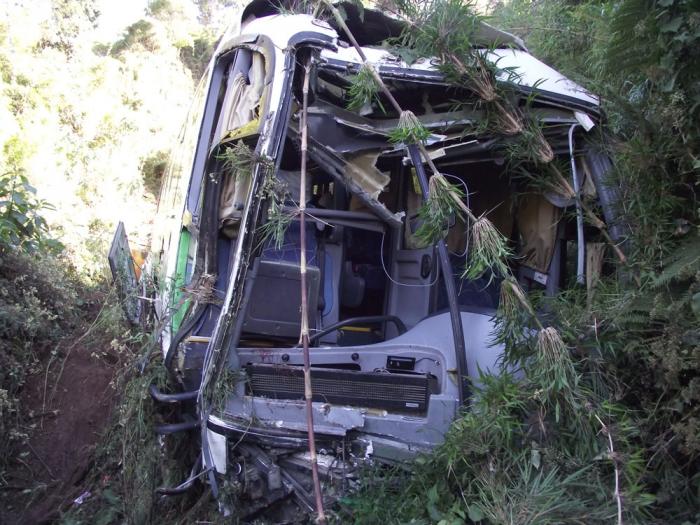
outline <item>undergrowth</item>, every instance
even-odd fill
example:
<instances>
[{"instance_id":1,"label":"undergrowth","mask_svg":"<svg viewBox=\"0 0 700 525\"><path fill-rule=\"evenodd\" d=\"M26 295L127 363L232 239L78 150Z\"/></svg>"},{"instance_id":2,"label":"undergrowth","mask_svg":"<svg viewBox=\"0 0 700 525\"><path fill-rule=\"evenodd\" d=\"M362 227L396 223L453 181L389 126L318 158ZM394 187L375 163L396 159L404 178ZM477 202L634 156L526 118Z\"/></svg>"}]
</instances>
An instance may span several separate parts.
<instances>
[{"instance_id":1,"label":"undergrowth","mask_svg":"<svg viewBox=\"0 0 700 525\"><path fill-rule=\"evenodd\" d=\"M0 244L0 449L6 452L0 456L0 473L11 458L16 446L28 437L22 427L26 414L19 399L20 393L29 375L40 372L46 360L57 354L59 341L77 327L85 309L89 307L85 298L79 298L77 291L77 277L71 273L65 261L54 257L25 253Z\"/></svg>"},{"instance_id":2,"label":"undergrowth","mask_svg":"<svg viewBox=\"0 0 700 525\"><path fill-rule=\"evenodd\" d=\"M162 390L166 388L167 378L160 351L149 336L141 333L134 345L132 358L114 380L114 388L121 393L110 425L99 445L85 487L90 496L81 504L70 507L62 517L62 523L74 525L83 524L144 523L190 523L194 512L206 513L211 511L208 505L211 496L205 491L192 491L183 497L167 498L157 494L156 488L177 486L190 476L189 468L196 462L192 439L182 433L160 436L156 433L155 425L176 416L172 411L160 411L147 392L152 383Z\"/></svg>"}]
</instances>

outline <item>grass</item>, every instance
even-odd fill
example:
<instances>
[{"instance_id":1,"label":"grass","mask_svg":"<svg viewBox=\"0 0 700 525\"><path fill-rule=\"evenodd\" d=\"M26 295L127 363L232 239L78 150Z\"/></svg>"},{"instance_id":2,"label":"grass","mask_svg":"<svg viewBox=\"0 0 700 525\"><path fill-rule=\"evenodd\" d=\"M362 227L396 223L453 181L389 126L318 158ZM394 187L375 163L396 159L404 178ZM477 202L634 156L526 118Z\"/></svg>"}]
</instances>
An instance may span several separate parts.
<instances>
[{"instance_id":1,"label":"grass","mask_svg":"<svg viewBox=\"0 0 700 525\"><path fill-rule=\"evenodd\" d=\"M263 224L258 227L257 233L260 239L259 245L263 246L272 240L274 248L278 250L282 248L286 231L297 214L292 211L288 211L284 209L285 196L287 195L287 187L273 175L268 174L262 186L261 191L268 204L266 218Z\"/></svg>"}]
</instances>

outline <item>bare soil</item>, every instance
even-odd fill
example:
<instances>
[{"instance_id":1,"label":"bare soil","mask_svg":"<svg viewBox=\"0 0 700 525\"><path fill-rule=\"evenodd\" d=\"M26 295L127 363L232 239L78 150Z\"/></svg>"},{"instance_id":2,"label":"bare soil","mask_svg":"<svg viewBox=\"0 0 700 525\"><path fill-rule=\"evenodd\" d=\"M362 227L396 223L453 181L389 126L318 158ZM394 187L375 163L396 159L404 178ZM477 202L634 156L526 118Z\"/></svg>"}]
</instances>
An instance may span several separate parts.
<instances>
[{"instance_id":1,"label":"bare soil","mask_svg":"<svg viewBox=\"0 0 700 525\"><path fill-rule=\"evenodd\" d=\"M116 371L117 357L109 354L98 357L92 354L94 349L78 344L65 350L63 355L53 360L47 380L45 369L30 378L23 390L21 400L25 413L34 413L26 429L29 436L28 441L19 447L19 451L13 459L4 492L0 492L0 524L31 524L52 523L59 519L61 511L69 507L82 492L81 483L89 469L94 450L109 422L116 393L110 385ZM61 373L61 366L65 359L65 364Z\"/></svg>"}]
</instances>

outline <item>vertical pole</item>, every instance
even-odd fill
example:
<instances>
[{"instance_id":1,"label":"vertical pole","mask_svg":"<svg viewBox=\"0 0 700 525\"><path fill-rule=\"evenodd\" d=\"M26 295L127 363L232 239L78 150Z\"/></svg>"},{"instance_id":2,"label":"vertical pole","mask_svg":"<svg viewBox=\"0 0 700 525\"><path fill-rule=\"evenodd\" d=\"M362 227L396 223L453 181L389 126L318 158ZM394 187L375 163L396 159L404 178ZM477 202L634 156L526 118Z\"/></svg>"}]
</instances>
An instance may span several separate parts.
<instances>
[{"instance_id":1,"label":"vertical pole","mask_svg":"<svg viewBox=\"0 0 700 525\"><path fill-rule=\"evenodd\" d=\"M460 407L464 404L465 399L468 395L468 388L466 380L468 376L468 370L466 356L466 350L461 315L458 304L453 272L444 238L436 242L440 267L444 279L452 329L457 368L457 375ZM415 144L406 146L415 169L424 202L429 194L428 180L422 163L420 154L417 146Z\"/></svg>"},{"instance_id":2,"label":"vertical pole","mask_svg":"<svg viewBox=\"0 0 700 525\"><path fill-rule=\"evenodd\" d=\"M570 127L568 134L569 143L570 161L574 186L577 224L577 284L585 284L585 248L584 229L583 214L581 196L581 189L577 172L574 151L573 133L578 124L575 124Z\"/></svg>"},{"instance_id":3,"label":"vertical pole","mask_svg":"<svg viewBox=\"0 0 700 525\"><path fill-rule=\"evenodd\" d=\"M311 57L304 67L303 96L301 118L301 163L299 209L300 231L300 260L301 294L301 341L303 349L304 373L304 390L306 410L306 418L312 475L315 497L318 523L325 525L326 521L323 505L323 501L318 470L313 421L312 389L311 380L309 346L309 317L306 278L307 274L305 216L306 198L307 156L307 119L308 97Z\"/></svg>"}]
</instances>

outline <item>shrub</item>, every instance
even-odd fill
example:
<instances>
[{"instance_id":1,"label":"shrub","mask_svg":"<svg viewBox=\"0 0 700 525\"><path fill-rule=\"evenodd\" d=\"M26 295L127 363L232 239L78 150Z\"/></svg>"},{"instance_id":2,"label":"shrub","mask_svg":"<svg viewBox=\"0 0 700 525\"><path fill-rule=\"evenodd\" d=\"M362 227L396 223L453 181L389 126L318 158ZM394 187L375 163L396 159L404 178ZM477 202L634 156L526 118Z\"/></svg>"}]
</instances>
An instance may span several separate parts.
<instances>
[{"instance_id":1,"label":"shrub","mask_svg":"<svg viewBox=\"0 0 700 525\"><path fill-rule=\"evenodd\" d=\"M620 210L629 228L627 247L632 275L601 280L592 297L576 289L547 300L548 321L559 329L568 350L552 358L536 353L530 340L506 338L508 360L525 374L516 384L507 376L486 381L483 390L476 393L469 411L454 423L443 446L416 463L409 476L405 472L367 476L359 493L346 501L356 523L465 523L605 523L616 522L695 523L700 519L700 426L700 334L700 243L698 237L697 179L700 165L699 20L696 5L687 0L545 1L512 0L495 4L492 24L524 37L531 52L600 95L608 121L597 139L615 162L612 182L622 190ZM501 328L513 327L502 319Z\"/></svg>"},{"instance_id":2,"label":"shrub","mask_svg":"<svg viewBox=\"0 0 700 525\"><path fill-rule=\"evenodd\" d=\"M12 444L23 436L18 430L22 416L18 396L29 374L41 370L41 364L54 352L59 341L76 326L83 302L78 296L78 285L76 276L71 273L69 265L63 260L50 255L29 254L0 245L0 415L0 448L8 452ZM10 458L8 454L3 454L2 462Z\"/></svg>"}]
</instances>

